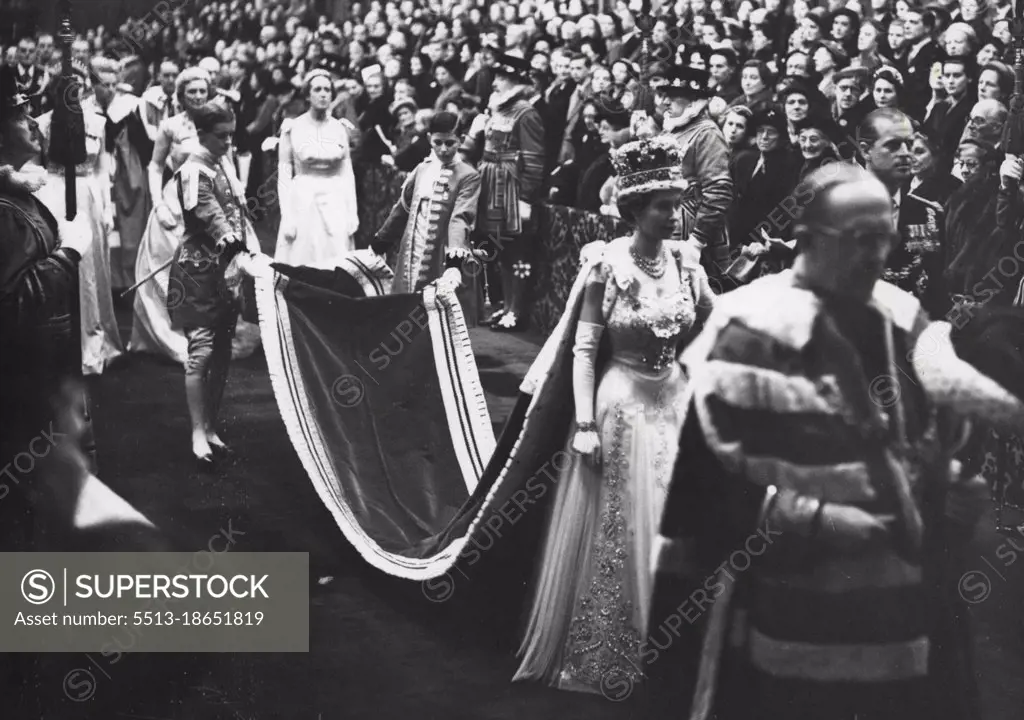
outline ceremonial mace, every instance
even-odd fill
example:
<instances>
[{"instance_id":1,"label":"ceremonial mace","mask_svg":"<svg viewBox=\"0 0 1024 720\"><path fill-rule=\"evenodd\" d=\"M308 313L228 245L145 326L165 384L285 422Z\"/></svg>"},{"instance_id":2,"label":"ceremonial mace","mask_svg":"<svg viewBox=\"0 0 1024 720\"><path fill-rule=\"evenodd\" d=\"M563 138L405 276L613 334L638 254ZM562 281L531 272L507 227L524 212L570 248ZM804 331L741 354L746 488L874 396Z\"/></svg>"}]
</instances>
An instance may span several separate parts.
<instances>
[{"instance_id":1,"label":"ceremonial mace","mask_svg":"<svg viewBox=\"0 0 1024 720\"><path fill-rule=\"evenodd\" d=\"M655 89L651 83L650 72L653 61L651 57L651 40L654 28L657 22L655 12L661 7L661 3L653 0L642 0L640 7L635 16L635 25L641 36L640 68L639 72L638 83L641 90L635 100L642 100L642 106L636 108L631 115L631 135L635 138L639 137L637 133L641 122L650 119L653 123L653 117L646 109L652 105L652 97Z\"/></svg>"},{"instance_id":2,"label":"ceremonial mace","mask_svg":"<svg viewBox=\"0 0 1024 720\"><path fill-rule=\"evenodd\" d=\"M1012 36L1012 45L1014 52L1014 61L1015 83L1014 93L1009 104L1010 109L1003 133L1002 148L1007 155L1013 155L1024 160L1024 0L1016 0L1011 20ZM1007 496L1009 481L1004 478L996 478L993 490L998 500L996 511L996 528L999 533L1008 534L1016 533L1019 528L1003 523L1004 512L1008 510L1024 510L1024 508L1012 502ZM1018 287L1018 297L1022 290ZM1020 285L1024 285L1023 278Z\"/></svg>"},{"instance_id":3,"label":"ceremonial mace","mask_svg":"<svg viewBox=\"0 0 1024 720\"><path fill-rule=\"evenodd\" d=\"M62 46L62 66L61 75L56 85L56 100L52 113L48 160L64 168L66 220L71 221L77 216L76 166L86 161L85 123L81 105L82 81L73 70L71 52L71 46L76 37L71 25L71 0L58 0L58 31L56 35Z\"/></svg>"},{"instance_id":4,"label":"ceremonial mace","mask_svg":"<svg viewBox=\"0 0 1024 720\"><path fill-rule=\"evenodd\" d=\"M1016 0L1013 16L1011 21L1012 33L1012 43L1015 59L1014 65L1015 77L1015 84L1014 93L1010 103L1010 112L1004 128L1002 141L1004 152L1024 159L1024 0Z\"/></svg>"}]
</instances>

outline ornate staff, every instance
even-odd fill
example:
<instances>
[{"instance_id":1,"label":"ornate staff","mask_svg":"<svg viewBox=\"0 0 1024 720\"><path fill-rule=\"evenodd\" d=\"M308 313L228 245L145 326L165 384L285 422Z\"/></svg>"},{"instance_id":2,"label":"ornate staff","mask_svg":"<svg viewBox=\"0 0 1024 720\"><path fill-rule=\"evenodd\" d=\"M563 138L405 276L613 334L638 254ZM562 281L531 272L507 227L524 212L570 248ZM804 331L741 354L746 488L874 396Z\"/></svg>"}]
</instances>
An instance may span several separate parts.
<instances>
[{"instance_id":1,"label":"ornate staff","mask_svg":"<svg viewBox=\"0 0 1024 720\"><path fill-rule=\"evenodd\" d=\"M1012 23L1012 41L1015 57L1015 85L1014 94L1010 103L1010 113L1004 128L1004 132L1002 141L1004 152L1024 158L1024 0L1016 0Z\"/></svg>"},{"instance_id":2,"label":"ornate staff","mask_svg":"<svg viewBox=\"0 0 1024 720\"><path fill-rule=\"evenodd\" d=\"M653 30L656 20L653 14L653 5L652 0L642 0L640 9L635 19L636 25L641 34L641 83L649 67L650 50L650 43Z\"/></svg>"},{"instance_id":3,"label":"ornate staff","mask_svg":"<svg viewBox=\"0 0 1024 720\"><path fill-rule=\"evenodd\" d=\"M71 45L76 36L71 26L71 0L58 0L58 31L56 35L62 46L62 67L61 76L56 85L56 101L54 106L50 130L49 160L64 167L66 220L73 221L77 213L76 180L76 166L86 160L85 128L83 111L81 107L82 81L73 70L71 58Z\"/></svg>"}]
</instances>

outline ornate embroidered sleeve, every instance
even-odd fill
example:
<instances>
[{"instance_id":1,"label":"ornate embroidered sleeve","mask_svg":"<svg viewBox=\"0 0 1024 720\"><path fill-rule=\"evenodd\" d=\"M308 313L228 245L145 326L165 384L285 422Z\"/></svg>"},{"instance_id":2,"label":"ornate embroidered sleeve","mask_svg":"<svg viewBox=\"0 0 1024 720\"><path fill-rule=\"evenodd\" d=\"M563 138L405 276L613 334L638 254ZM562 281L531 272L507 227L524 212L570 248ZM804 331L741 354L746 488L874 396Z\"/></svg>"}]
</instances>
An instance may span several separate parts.
<instances>
[{"instance_id":1,"label":"ornate embroidered sleeve","mask_svg":"<svg viewBox=\"0 0 1024 720\"><path fill-rule=\"evenodd\" d=\"M0 292L0 310L3 325L12 329L38 325L45 308L71 308L71 294L77 280L80 255L72 248L58 248L49 255L16 268L20 254L9 253L8 248L21 243L26 235L32 232L19 213L0 205L0 272L5 279L10 278Z\"/></svg>"},{"instance_id":2,"label":"ornate embroidered sleeve","mask_svg":"<svg viewBox=\"0 0 1024 720\"><path fill-rule=\"evenodd\" d=\"M235 234L214 191L213 180L201 172L197 172L196 183L196 205L191 208L185 207L188 203L188 198L183 203L183 215L191 215L202 224L210 238L216 243L229 240Z\"/></svg>"},{"instance_id":3,"label":"ornate embroidered sleeve","mask_svg":"<svg viewBox=\"0 0 1024 720\"><path fill-rule=\"evenodd\" d=\"M403 234L408 221L416 183L419 176L419 167L409 175L404 183L399 200L395 204L376 235L373 244L373 249L380 254L385 254Z\"/></svg>"},{"instance_id":4,"label":"ornate embroidered sleeve","mask_svg":"<svg viewBox=\"0 0 1024 720\"><path fill-rule=\"evenodd\" d=\"M518 123L519 138L521 153L521 161L519 171L519 187L521 199L527 202L536 201L543 183L544 171L544 142L545 132L542 119L537 111L531 110L522 115Z\"/></svg>"},{"instance_id":5,"label":"ornate embroidered sleeve","mask_svg":"<svg viewBox=\"0 0 1024 720\"><path fill-rule=\"evenodd\" d=\"M449 253L455 250L463 250L468 251L470 247L469 237L475 224L481 186L481 179L479 173L474 172L460 181L454 201L454 205L448 227L448 245Z\"/></svg>"}]
</instances>

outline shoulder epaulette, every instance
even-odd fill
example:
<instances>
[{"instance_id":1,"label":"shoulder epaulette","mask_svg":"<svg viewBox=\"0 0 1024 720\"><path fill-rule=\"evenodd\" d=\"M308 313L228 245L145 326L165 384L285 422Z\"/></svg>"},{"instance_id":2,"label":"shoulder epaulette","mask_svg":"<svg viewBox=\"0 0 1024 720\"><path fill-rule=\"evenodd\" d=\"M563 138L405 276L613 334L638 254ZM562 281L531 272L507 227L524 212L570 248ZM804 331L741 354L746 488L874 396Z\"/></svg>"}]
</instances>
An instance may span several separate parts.
<instances>
[{"instance_id":1,"label":"shoulder epaulette","mask_svg":"<svg viewBox=\"0 0 1024 720\"><path fill-rule=\"evenodd\" d=\"M178 172L180 182L182 190L182 206L184 210L192 210L197 206L200 175L204 175L212 181L216 178L216 171L197 161L189 158L181 167Z\"/></svg>"}]
</instances>

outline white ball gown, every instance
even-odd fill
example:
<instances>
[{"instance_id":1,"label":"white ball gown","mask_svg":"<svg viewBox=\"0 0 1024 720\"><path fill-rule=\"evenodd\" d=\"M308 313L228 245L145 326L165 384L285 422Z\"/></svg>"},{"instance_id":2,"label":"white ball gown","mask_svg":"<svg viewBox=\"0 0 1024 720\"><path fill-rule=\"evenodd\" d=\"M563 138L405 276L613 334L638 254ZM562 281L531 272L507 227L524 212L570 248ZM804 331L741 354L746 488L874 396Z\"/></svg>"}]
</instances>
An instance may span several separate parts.
<instances>
[{"instance_id":1,"label":"white ball gown","mask_svg":"<svg viewBox=\"0 0 1024 720\"><path fill-rule=\"evenodd\" d=\"M283 264L333 270L344 256L355 249L354 235L359 225L354 174L351 161L348 132L340 121L330 116L318 123L307 113L283 124L279 144L278 189L281 207L281 221L274 260Z\"/></svg>"},{"instance_id":2,"label":"white ball gown","mask_svg":"<svg viewBox=\"0 0 1024 720\"><path fill-rule=\"evenodd\" d=\"M559 476L527 629L520 650L521 664L514 680L540 680L561 689L607 694L627 682L630 687L644 678L642 653L654 580L649 561L672 471L683 417L686 380L674 354L681 339L710 307L713 296L703 269L686 270L677 251L665 248L669 257L665 274L657 280L639 270L629 255L630 237L610 242L589 281L605 284L603 310L605 351L596 370L595 417L602 448L602 464L596 468L575 455Z\"/></svg>"}]
</instances>

